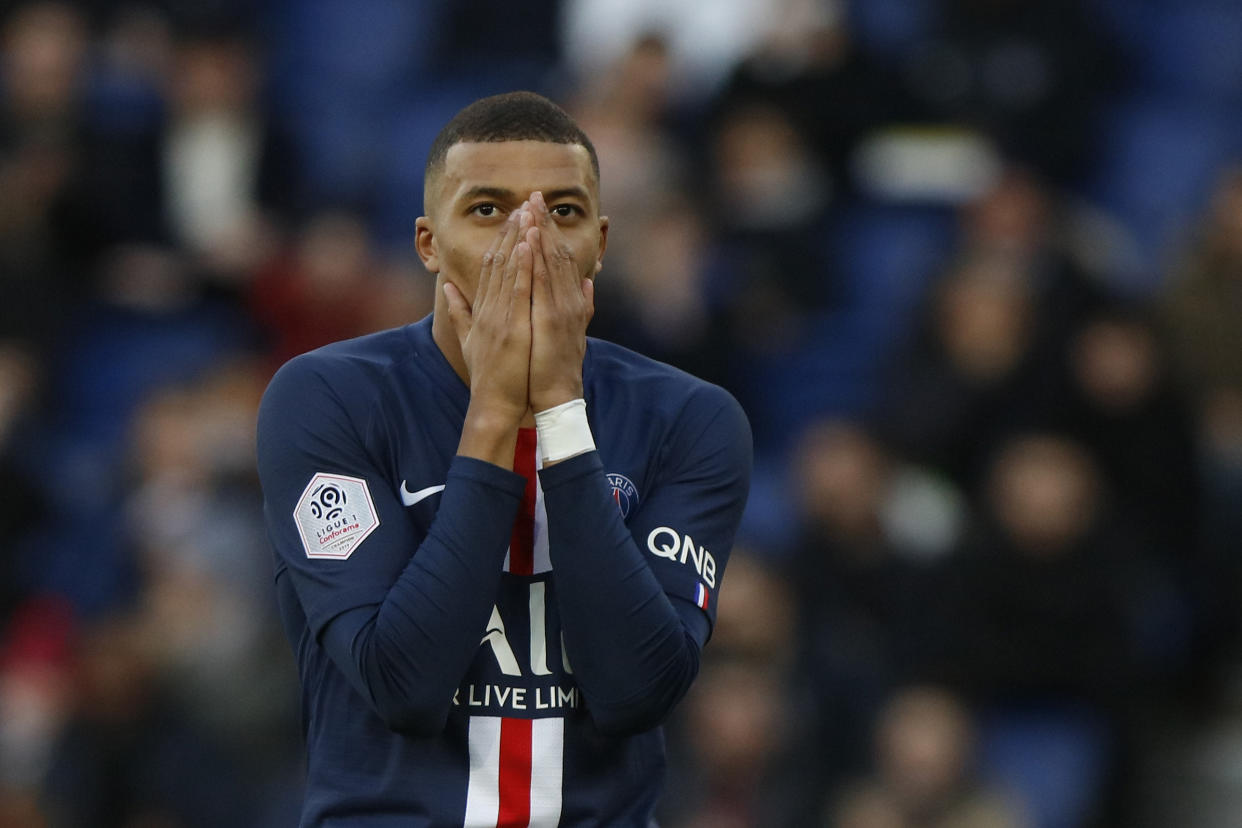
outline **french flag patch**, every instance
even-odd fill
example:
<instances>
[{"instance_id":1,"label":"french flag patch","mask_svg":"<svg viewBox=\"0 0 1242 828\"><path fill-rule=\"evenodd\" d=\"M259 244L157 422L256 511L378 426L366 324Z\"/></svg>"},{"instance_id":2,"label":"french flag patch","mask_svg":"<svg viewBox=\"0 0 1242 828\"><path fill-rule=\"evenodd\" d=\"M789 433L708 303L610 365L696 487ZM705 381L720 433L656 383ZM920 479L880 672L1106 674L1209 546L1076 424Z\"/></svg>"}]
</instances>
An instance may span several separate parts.
<instances>
[{"instance_id":1,"label":"french flag patch","mask_svg":"<svg viewBox=\"0 0 1242 828\"><path fill-rule=\"evenodd\" d=\"M702 582L696 583L695 604L705 611L708 609L709 594L706 588Z\"/></svg>"}]
</instances>

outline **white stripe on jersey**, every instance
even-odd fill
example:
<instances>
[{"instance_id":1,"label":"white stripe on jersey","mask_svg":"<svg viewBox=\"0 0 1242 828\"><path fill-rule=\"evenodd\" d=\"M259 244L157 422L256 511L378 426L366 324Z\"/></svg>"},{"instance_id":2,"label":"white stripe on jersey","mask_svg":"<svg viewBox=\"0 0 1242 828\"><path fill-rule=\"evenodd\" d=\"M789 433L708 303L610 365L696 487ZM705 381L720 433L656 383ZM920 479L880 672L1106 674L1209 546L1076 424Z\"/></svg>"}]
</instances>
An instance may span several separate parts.
<instances>
[{"instance_id":1,"label":"white stripe on jersey","mask_svg":"<svg viewBox=\"0 0 1242 828\"><path fill-rule=\"evenodd\" d=\"M531 828L555 828L559 823L562 807L564 718L533 719L532 738Z\"/></svg>"},{"instance_id":2,"label":"white stripe on jersey","mask_svg":"<svg viewBox=\"0 0 1242 828\"><path fill-rule=\"evenodd\" d=\"M470 720L468 734L470 769L467 793L467 800L463 828L496 828L499 811L499 776L501 717L474 716Z\"/></svg>"}]
</instances>

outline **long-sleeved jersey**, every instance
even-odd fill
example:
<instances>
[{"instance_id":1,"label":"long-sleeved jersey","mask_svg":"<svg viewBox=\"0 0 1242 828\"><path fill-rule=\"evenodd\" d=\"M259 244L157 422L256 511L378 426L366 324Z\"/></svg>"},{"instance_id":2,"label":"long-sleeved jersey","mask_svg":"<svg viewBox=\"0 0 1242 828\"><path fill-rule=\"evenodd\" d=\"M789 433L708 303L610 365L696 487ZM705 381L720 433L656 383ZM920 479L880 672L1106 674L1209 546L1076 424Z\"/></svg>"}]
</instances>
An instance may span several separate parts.
<instances>
[{"instance_id":1,"label":"long-sleeved jersey","mask_svg":"<svg viewBox=\"0 0 1242 828\"><path fill-rule=\"evenodd\" d=\"M430 319L322 348L289 361L274 377L261 403L257 451L280 610L299 668L308 759L303 826L647 826L665 775L661 722L690 685L715 616L716 598L748 489L752 450L749 426L737 402L722 389L610 343L589 338L583 370L584 394L597 449L542 469L534 430L520 430L512 471L456 454L470 393L433 342Z\"/></svg>"}]
</instances>

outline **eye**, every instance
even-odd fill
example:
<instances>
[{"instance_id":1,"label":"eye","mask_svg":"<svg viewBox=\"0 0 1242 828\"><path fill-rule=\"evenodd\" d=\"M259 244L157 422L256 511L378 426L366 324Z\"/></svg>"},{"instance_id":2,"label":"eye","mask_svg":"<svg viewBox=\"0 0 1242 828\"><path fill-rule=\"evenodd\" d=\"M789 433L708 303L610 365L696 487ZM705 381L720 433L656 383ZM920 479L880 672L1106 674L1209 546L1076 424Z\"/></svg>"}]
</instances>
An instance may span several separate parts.
<instances>
[{"instance_id":1,"label":"eye","mask_svg":"<svg viewBox=\"0 0 1242 828\"><path fill-rule=\"evenodd\" d=\"M584 215L584 211L578 206L571 204L559 204L550 208L551 214L560 218L569 218Z\"/></svg>"},{"instance_id":2,"label":"eye","mask_svg":"<svg viewBox=\"0 0 1242 828\"><path fill-rule=\"evenodd\" d=\"M500 209L495 203L481 203L471 208L469 212L474 215L484 218L491 218L500 215Z\"/></svg>"}]
</instances>

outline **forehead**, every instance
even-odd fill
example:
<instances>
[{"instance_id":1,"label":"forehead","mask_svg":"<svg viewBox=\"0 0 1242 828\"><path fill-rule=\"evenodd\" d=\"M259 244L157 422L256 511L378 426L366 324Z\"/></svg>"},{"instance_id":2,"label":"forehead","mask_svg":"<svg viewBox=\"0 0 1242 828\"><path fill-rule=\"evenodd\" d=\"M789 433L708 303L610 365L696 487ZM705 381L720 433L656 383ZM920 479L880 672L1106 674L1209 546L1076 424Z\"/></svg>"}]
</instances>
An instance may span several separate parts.
<instances>
[{"instance_id":1,"label":"forehead","mask_svg":"<svg viewBox=\"0 0 1242 828\"><path fill-rule=\"evenodd\" d=\"M550 191L579 187L585 189L593 198L597 198L598 188L588 151L581 144L564 144L533 140L491 142L461 142L450 147L445 157L442 195L450 202L479 187L488 187L512 191L522 199L535 190Z\"/></svg>"}]
</instances>

